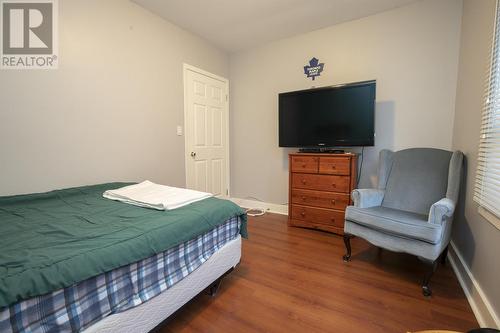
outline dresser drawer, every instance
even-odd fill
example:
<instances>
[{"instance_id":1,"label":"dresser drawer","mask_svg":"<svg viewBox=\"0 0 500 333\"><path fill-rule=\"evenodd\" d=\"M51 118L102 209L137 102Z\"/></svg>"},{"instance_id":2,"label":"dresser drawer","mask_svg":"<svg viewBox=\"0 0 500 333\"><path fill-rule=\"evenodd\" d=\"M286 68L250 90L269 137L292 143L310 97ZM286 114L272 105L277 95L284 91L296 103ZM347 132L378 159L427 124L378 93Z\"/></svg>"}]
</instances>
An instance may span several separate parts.
<instances>
[{"instance_id":1,"label":"dresser drawer","mask_svg":"<svg viewBox=\"0 0 500 333\"><path fill-rule=\"evenodd\" d=\"M303 189L307 189L325 191L336 192L349 193L350 181L350 176L325 175L321 175L298 173L293 173L292 176L292 188Z\"/></svg>"},{"instance_id":2,"label":"dresser drawer","mask_svg":"<svg viewBox=\"0 0 500 333\"><path fill-rule=\"evenodd\" d=\"M345 212L321 208L315 208L297 205L292 205L291 218L294 219L312 223L313 224L329 225L337 227L344 227Z\"/></svg>"},{"instance_id":3,"label":"dresser drawer","mask_svg":"<svg viewBox=\"0 0 500 333\"><path fill-rule=\"evenodd\" d=\"M291 159L291 171L293 172L314 173L318 173L318 164L319 158L314 156L292 156Z\"/></svg>"},{"instance_id":4,"label":"dresser drawer","mask_svg":"<svg viewBox=\"0 0 500 333\"><path fill-rule=\"evenodd\" d=\"M343 157L320 157L319 164L319 173L327 174L344 175L350 175L350 159Z\"/></svg>"},{"instance_id":5,"label":"dresser drawer","mask_svg":"<svg viewBox=\"0 0 500 333\"><path fill-rule=\"evenodd\" d=\"M344 234L344 228L343 226L339 227L338 226L309 222L304 221L295 219L289 219L289 224L290 226L307 228L330 232L342 235Z\"/></svg>"},{"instance_id":6,"label":"dresser drawer","mask_svg":"<svg viewBox=\"0 0 500 333\"><path fill-rule=\"evenodd\" d=\"M330 192L316 191L312 190L292 189L291 202L294 204L306 205L311 206L341 210L345 210L349 203L350 199L349 194L345 194Z\"/></svg>"}]
</instances>

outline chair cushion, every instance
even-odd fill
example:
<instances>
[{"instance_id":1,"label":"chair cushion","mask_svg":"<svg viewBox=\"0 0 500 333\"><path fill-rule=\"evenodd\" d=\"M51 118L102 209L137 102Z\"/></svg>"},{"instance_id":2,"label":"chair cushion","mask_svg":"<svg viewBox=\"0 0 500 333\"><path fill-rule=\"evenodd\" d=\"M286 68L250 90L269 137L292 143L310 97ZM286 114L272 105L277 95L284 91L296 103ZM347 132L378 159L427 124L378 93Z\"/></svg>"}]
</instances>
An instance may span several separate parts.
<instances>
[{"instance_id":1,"label":"chair cushion","mask_svg":"<svg viewBox=\"0 0 500 333\"><path fill-rule=\"evenodd\" d=\"M358 208L350 205L346 210L346 220L377 230L377 231L401 237L419 240L433 244L437 244L441 241L442 231L441 225L432 224L427 221L427 216L410 212L379 206L368 208Z\"/></svg>"}]
</instances>

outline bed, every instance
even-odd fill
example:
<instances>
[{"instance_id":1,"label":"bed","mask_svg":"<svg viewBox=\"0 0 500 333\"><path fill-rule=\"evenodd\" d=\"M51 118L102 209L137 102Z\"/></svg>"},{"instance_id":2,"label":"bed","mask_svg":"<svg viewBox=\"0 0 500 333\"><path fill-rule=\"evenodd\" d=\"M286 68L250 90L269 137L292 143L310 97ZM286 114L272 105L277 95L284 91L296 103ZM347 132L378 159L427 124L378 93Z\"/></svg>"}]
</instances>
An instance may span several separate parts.
<instances>
[{"instance_id":1,"label":"bed","mask_svg":"<svg viewBox=\"0 0 500 333\"><path fill-rule=\"evenodd\" d=\"M210 198L170 211L156 211L102 198L102 192L127 185L127 183L110 183L28 195L0 197L0 332L121 332L125 331L148 332L204 289L215 285L223 275L237 265L241 256L241 237L246 237L246 215L242 209L230 201Z\"/></svg>"}]
</instances>

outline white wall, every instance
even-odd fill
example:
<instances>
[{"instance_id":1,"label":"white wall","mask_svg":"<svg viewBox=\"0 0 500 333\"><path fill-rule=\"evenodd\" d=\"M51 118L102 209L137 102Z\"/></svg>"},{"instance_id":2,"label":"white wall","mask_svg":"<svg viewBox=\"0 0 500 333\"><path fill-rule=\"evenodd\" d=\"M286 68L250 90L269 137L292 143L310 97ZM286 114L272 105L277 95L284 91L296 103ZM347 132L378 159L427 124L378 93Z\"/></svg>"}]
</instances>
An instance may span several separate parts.
<instances>
[{"instance_id":1,"label":"white wall","mask_svg":"<svg viewBox=\"0 0 500 333\"><path fill-rule=\"evenodd\" d=\"M288 178L287 154L291 151L278 147L277 133L277 95L281 92L377 78L376 137L376 147L366 149L363 173L360 186L365 187L374 184L378 151L383 148L398 149L417 146L451 149L461 19L462 1L450 0L426 0L391 11L275 42L231 55L230 62L231 102L231 139L232 195L241 198L252 196L268 202L281 204L287 202ZM303 66L314 56L326 65L322 75L313 82L303 74Z\"/></svg>"},{"instance_id":2,"label":"white wall","mask_svg":"<svg viewBox=\"0 0 500 333\"><path fill-rule=\"evenodd\" d=\"M184 137L176 136L176 124L183 124L183 86L182 63L185 62L222 76L228 77L229 56L203 40L171 24L129 1L123 0L60 0L60 67L54 71L0 71L0 195L40 191L58 188L111 181L148 179L178 186L184 186Z\"/></svg>"},{"instance_id":3,"label":"white wall","mask_svg":"<svg viewBox=\"0 0 500 333\"><path fill-rule=\"evenodd\" d=\"M499 285L500 273L500 261L498 257L500 250L500 231L481 216L478 212L478 206L473 200L473 193L477 164L478 149L484 92L491 42L494 26L495 0L465 0L463 12L460 59L454 127L453 144L454 149L460 149L465 153L467 161L467 180L462 186L462 196L456 212L452 240L464 263L473 276L464 277L467 284L466 289L470 290L479 312L479 320L489 327L500 326L500 289Z\"/></svg>"}]
</instances>

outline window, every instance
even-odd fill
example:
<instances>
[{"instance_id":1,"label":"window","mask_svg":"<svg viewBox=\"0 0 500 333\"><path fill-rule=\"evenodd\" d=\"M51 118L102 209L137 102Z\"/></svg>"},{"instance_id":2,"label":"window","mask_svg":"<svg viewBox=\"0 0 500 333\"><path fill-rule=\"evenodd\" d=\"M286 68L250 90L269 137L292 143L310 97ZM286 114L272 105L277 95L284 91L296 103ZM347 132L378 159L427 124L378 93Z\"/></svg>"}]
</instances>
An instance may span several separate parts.
<instances>
[{"instance_id":1,"label":"window","mask_svg":"<svg viewBox=\"0 0 500 333\"><path fill-rule=\"evenodd\" d=\"M480 205L483 215L491 221L493 217L496 221L497 227L500 216L500 8L497 3L495 28L491 54L491 61L488 80L486 88L485 101L482 118L478 159L478 167L476 177L476 183L474 195L474 200Z\"/></svg>"}]
</instances>

